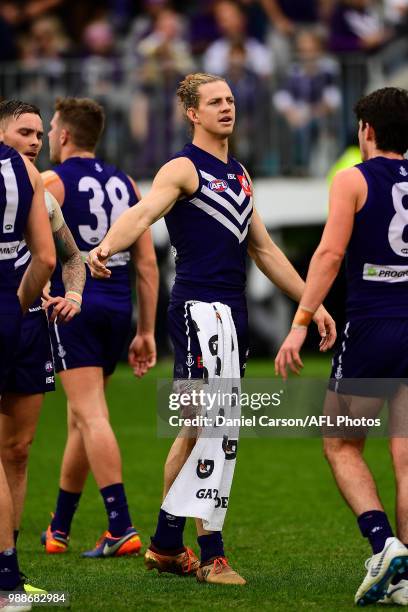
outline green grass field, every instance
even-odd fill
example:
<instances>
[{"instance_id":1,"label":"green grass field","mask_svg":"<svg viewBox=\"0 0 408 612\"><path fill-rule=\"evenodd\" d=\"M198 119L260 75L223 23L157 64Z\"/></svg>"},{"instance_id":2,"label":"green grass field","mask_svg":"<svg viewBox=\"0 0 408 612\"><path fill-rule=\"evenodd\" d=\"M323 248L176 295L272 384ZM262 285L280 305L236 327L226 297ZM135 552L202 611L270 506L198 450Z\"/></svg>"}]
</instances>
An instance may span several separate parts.
<instances>
[{"instance_id":1,"label":"green grass field","mask_svg":"<svg viewBox=\"0 0 408 612\"><path fill-rule=\"evenodd\" d=\"M79 552L92 546L106 526L103 505L93 479L89 479L73 525L70 548L66 556L46 557L39 543L40 532L46 527L56 499L59 468L65 437L65 403L61 388L47 397L30 461L28 494L19 544L20 564L33 583L49 590L69 592L72 610L216 610L226 609L291 611L302 610L344 611L353 609L353 595L364 575L364 561L370 552L367 543L361 538L354 518L341 499L333 483L329 469L322 457L320 439L241 439L230 506L224 530L224 539L230 563L249 581L246 587L217 587L197 584L194 578L181 578L144 571L143 558L96 560L80 559ZM124 480L134 523L146 544L153 532L159 507L162 484L162 466L171 441L156 437L156 378L170 377L171 367L167 362L159 365L145 380L136 382L127 366L121 366L113 377L108 393L112 422L121 446L124 468ZM386 508L393 515L393 480L386 441L378 439L368 443L367 458L375 473ZM265 377L272 375L272 363L250 361L246 376ZM308 359L305 372L324 375L329 371L328 361ZM193 525L188 523L185 542L197 549Z\"/></svg>"}]
</instances>

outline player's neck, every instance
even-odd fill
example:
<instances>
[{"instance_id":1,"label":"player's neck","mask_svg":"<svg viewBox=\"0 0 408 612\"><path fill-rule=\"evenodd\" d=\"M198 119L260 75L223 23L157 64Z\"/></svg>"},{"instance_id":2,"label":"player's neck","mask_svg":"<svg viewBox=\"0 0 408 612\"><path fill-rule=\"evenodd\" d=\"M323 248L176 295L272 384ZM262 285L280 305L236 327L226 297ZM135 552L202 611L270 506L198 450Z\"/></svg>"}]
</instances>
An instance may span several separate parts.
<instances>
[{"instance_id":1,"label":"player's neck","mask_svg":"<svg viewBox=\"0 0 408 612\"><path fill-rule=\"evenodd\" d=\"M95 153L91 151L86 151L82 149L79 149L75 147L68 147L62 151L61 152L61 163L62 163L68 159L73 157L90 158L95 158Z\"/></svg>"},{"instance_id":2,"label":"player's neck","mask_svg":"<svg viewBox=\"0 0 408 612\"><path fill-rule=\"evenodd\" d=\"M382 157L390 159L394 159L403 160L404 156L398 153L389 151L383 151L376 148L369 154L369 155L368 159L372 159L376 157Z\"/></svg>"},{"instance_id":3,"label":"player's neck","mask_svg":"<svg viewBox=\"0 0 408 612\"><path fill-rule=\"evenodd\" d=\"M196 146L202 149L221 160L222 162L227 163L228 161L228 138L218 139L211 135L206 133L201 133L199 134L194 134L193 143Z\"/></svg>"}]
</instances>

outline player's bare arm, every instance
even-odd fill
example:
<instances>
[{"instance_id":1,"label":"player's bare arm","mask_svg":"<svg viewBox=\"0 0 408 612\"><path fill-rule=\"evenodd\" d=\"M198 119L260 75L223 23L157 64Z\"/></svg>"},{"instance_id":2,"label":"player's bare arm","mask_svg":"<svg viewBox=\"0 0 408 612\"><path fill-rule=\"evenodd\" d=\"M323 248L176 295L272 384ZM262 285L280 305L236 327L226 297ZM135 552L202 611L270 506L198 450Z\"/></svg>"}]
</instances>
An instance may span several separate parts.
<instances>
[{"instance_id":1,"label":"player's bare arm","mask_svg":"<svg viewBox=\"0 0 408 612\"><path fill-rule=\"evenodd\" d=\"M50 316L51 323L58 318L58 323L68 323L81 309L83 288L85 284L86 276L85 266L82 260L82 257L76 245L71 232L63 220L63 225L57 230L53 234L57 255L62 267L62 278L65 289L65 297L59 296L54 297L48 296L44 304L44 308L53 307Z\"/></svg>"},{"instance_id":2,"label":"player's bare arm","mask_svg":"<svg viewBox=\"0 0 408 612\"><path fill-rule=\"evenodd\" d=\"M45 203L44 189L40 175L31 162L26 157L22 156L34 190L31 209L28 218L26 229L24 236L28 247L32 256L31 261L23 277L18 290L18 296L24 313L40 294L50 277L55 267L56 260L55 251L51 230Z\"/></svg>"},{"instance_id":3,"label":"player's bare arm","mask_svg":"<svg viewBox=\"0 0 408 612\"><path fill-rule=\"evenodd\" d=\"M64 197L64 185L54 171L46 171L41 174L42 181L46 188L46 200L49 210L51 226L57 255L62 267L62 277L65 289L65 297L59 296L51 297L47 292L43 292L44 301L43 306L46 310L51 307L50 315L51 322L57 319L59 323L68 323L81 309L82 295L86 277L85 267L79 250L70 231L65 222L61 209Z\"/></svg>"},{"instance_id":4,"label":"player's bare arm","mask_svg":"<svg viewBox=\"0 0 408 612\"><path fill-rule=\"evenodd\" d=\"M303 292L305 284L295 269L282 251L273 241L270 237L263 222L260 217L258 212L254 210L249 232L248 253L258 267L273 284L295 301L299 302ZM334 321L324 307L322 306L316 309L314 320L318 327L322 340L320 349L324 351L329 349L334 344L336 337L336 330Z\"/></svg>"},{"instance_id":5,"label":"player's bare arm","mask_svg":"<svg viewBox=\"0 0 408 612\"><path fill-rule=\"evenodd\" d=\"M249 232L248 253L258 267L268 279L287 295L295 301L299 301L304 288L304 282L290 262L279 247L275 244L269 235L263 222L258 212L254 209L253 215Z\"/></svg>"},{"instance_id":6,"label":"player's bare arm","mask_svg":"<svg viewBox=\"0 0 408 612\"><path fill-rule=\"evenodd\" d=\"M136 334L129 346L128 357L129 363L137 377L142 377L156 362L156 347L154 335L157 301L158 297L159 275L156 256L150 229L147 229L130 248L131 257L136 273L137 319L137 329ZM138 200L142 199L137 185L132 181Z\"/></svg>"},{"instance_id":7,"label":"player's bare arm","mask_svg":"<svg viewBox=\"0 0 408 612\"><path fill-rule=\"evenodd\" d=\"M82 260L81 253L77 247L71 232L65 222L64 222L60 229L53 233L57 256L62 265L62 276L66 292L75 292L82 295L86 277L85 266Z\"/></svg>"},{"instance_id":8,"label":"player's bare arm","mask_svg":"<svg viewBox=\"0 0 408 612\"><path fill-rule=\"evenodd\" d=\"M355 167L338 172L335 176L330 191L329 214L323 233L321 241L311 260L305 286L291 331L282 345L275 360L275 373L286 378L286 366L298 374L302 364L299 353L307 334L307 327L318 307L326 297L339 271L353 228L355 214L364 204L367 194L367 184L360 171Z\"/></svg>"},{"instance_id":9,"label":"player's bare arm","mask_svg":"<svg viewBox=\"0 0 408 612\"><path fill-rule=\"evenodd\" d=\"M192 162L185 158L179 158L170 161L161 168L154 179L151 190L137 205L124 212L113 225L98 247L89 252L87 262L93 276L99 278L106 278L110 276L110 271L105 265L110 257L116 253L129 247L156 221L170 211L177 199L184 195L192 194L198 188L198 179Z\"/></svg>"}]
</instances>

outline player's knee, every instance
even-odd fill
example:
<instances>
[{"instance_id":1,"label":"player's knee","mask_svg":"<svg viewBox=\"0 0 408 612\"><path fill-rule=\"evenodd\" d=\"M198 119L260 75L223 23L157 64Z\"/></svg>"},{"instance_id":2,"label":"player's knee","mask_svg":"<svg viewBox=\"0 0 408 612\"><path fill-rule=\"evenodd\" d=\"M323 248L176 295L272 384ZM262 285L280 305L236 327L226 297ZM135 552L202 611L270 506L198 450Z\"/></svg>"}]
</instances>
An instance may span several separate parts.
<instances>
[{"instance_id":1,"label":"player's knee","mask_svg":"<svg viewBox=\"0 0 408 612\"><path fill-rule=\"evenodd\" d=\"M343 459L349 455L361 452L359 444L355 444L352 442L339 438L324 438L323 443L323 452L326 459L331 465L339 460L343 461Z\"/></svg>"},{"instance_id":2,"label":"player's knee","mask_svg":"<svg viewBox=\"0 0 408 612\"><path fill-rule=\"evenodd\" d=\"M80 402L76 403L70 403L70 407L72 418L73 427L82 430L87 427L89 427L97 421L106 420L107 418L103 411L99 411L95 410L95 406L91 407L94 408L91 410L88 402L85 404Z\"/></svg>"},{"instance_id":3,"label":"player's knee","mask_svg":"<svg viewBox=\"0 0 408 612\"><path fill-rule=\"evenodd\" d=\"M21 440L11 440L3 446L2 453L2 457L3 461L13 465L21 470L25 470L28 461L29 453L32 442L32 438L26 438Z\"/></svg>"},{"instance_id":4,"label":"player's knee","mask_svg":"<svg viewBox=\"0 0 408 612\"><path fill-rule=\"evenodd\" d=\"M338 439L328 438L323 438L323 453L326 460L330 463L337 455L341 449L342 441Z\"/></svg>"},{"instance_id":5,"label":"player's knee","mask_svg":"<svg viewBox=\"0 0 408 612\"><path fill-rule=\"evenodd\" d=\"M165 463L165 470L171 469L174 465L178 465L186 460L190 454L196 443L197 439L195 438L183 438L183 444L178 446L177 452L171 452L168 456Z\"/></svg>"},{"instance_id":6,"label":"player's knee","mask_svg":"<svg viewBox=\"0 0 408 612\"><path fill-rule=\"evenodd\" d=\"M96 432L102 429L106 429L106 424L110 421L105 414L98 414L92 413L90 414L84 411L78 414L75 419L75 427L82 433L88 431Z\"/></svg>"},{"instance_id":7,"label":"player's knee","mask_svg":"<svg viewBox=\"0 0 408 612\"><path fill-rule=\"evenodd\" d=\"M396 439L390 438L390 451L395 470L398 475L401 474L408 477L408 440L402 438Z\"/></svg>"}]
</instances>

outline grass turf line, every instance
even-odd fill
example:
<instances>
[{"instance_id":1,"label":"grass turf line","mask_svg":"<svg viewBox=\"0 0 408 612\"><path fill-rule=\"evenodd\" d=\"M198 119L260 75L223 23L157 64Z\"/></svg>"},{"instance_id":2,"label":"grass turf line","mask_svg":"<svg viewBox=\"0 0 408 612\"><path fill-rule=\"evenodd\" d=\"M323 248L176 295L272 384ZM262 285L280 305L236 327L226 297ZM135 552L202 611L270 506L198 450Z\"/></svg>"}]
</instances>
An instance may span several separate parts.
<instances>
[{"instance_id":1,"label":"grass turf line","mask_svg":"<svg viewBox=\"0 0 408 612\"><path fill-rule=\"evenodd\" d=\"M71 609L80 611L97 610L203 610L227 609L284 611L293 610L322 610L330 612L354 609L353 596L365 574L363 562L370 552L366 542L361 538L354 518L340 497L321 453L321 441L317 439L242 439L224 535L227 555L231 563L248 581L247 587L217 587L197 584L193 578L182 578L145 571L142 558L94 560L79 558L79 552L93 547L106 525L103 504L93 478L89 479L73 524L69 553L61 556L46 556L39 542L41 531L46 528L57 495L59 467L65 438L65 404L60 385L57 392L47 396L30 459L28 494L19 543L20 566L34 584L52 591L67 591L71 599ZM171 363L163 362L142 381L134 380L128 367L120 366L111 381L108 394L112 422L122 451L125 486L134 524L140 531L145 546L154 530L161 495L163 462L172 441L156 438L156 378L171 376ZM386 440L369 441L367 457L376 477L389 517L393 516L393 481ZM305 362L305 374L325 376L329 371L328 359L308 358ZM246 376L263 377L274 375L272 361L251 361ZM185 542L198 552L192 521L188 521Z\"/></svg>"}]
</instances>

